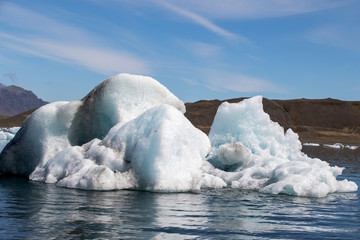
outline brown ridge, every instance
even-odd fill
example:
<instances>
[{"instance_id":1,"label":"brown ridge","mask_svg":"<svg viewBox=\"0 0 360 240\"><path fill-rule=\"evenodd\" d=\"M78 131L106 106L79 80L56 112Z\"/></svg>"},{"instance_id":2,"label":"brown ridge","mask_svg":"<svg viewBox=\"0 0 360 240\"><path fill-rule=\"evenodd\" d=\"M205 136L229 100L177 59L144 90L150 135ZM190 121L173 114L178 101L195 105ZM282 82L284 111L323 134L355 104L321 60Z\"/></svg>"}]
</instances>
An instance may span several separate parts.
<instances>
[{"instance_id":1,"label":"brown ridge","mask_svg":"<svg viewBox=\"0 0 360 240\"><path fill-rule=\"evenodd\" d=\"M36 109L33 109L19 114L11 117L5 116L0 116L0 128L7 128L21 126L24 120L33 113Z\"/></svg>"}]
</instances>

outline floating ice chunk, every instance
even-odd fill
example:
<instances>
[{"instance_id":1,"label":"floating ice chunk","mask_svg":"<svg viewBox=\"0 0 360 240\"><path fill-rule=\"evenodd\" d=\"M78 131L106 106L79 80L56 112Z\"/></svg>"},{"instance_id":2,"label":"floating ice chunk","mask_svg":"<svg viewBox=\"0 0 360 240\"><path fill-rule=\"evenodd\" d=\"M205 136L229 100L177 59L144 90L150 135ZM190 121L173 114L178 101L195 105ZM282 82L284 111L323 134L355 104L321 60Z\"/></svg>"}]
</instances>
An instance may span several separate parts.
<instances>
[{"instance_id":1,"label":"floating ice chunk","mask_svg":"<svg viewBox=\"0 0 360 240\"><path fill-rule=\"evenodd\" d=\"M303 143L303 146L310 146L314 147L318 147L321 145L318 143Z\"/></svg>"},{"instance_id":2,"label":"floating ice chunk","mask_svg":"<svg viewBox=\"0 0 360 240\"><path fill-rule=\"evenodd\" d=\"M334 144L323 144L323 147L330 148L339 149L343 149L344 147L344 145L340 143L336 143Z\"/></svg>"},{"instance_id":3,"label":"floating ice chunk","mask_svg":"<svg viewBox=\"0 0 360 240\"><path fill-rule=\"evenodd\" d=\"M223 103L217 111L209 136L211 141L212 149L208 158L210 162L220 169L212 168L208 166L203 169L206 173L220 178L229 186L234 188L251 189L273 194L285 194L301 196L321 197L333 192L357 191L357 185L347 180L337 182L336 177L342 173L342 168L329 166L329 164L319 159L307 157L301 150L302 146L297 135L290 129L284 133L284 129L277 123L271 121L270 117L263 111L262 98L258 96L235 104ZM228 146L241 146L240 151L235 151L236 147ZM232 168L228 168L229 164L233 164Z\"/></svg>"},{"instance_id":4,"label":"floating ice chunk","mask_svg":"<svg viewBox=\"0 0 360 240\"><path fill-rule=\"evenodd\" d=\"M328 148L341 149L345 148L346 149L354 150L358 149L358 146L349 145L345 145L341 143L336 143L334 144L323 144L323 147ZM317 143L316 143L303 143L303 146L312 146L316 147L321 145Z\"/></svg>"},{"instance_id":5,"label":"floating ice chunk","mask_svg":"<svg viewBox=\"0 0 360 240\"><path fill-rule=\"evenodd\" d=\"M354 150L358 149L358 146L346 145L344 145L340 143L337 143L333 144L323 144L323 147L328 148L341 149L345 149L343 148L347 149Z\"/></svg>"},{"instance_id":6,"label":"floating ice chunk","mask_svg":"<svg viewBox=\"0 0 360 240\"><path fill-rule=\"evenodd\" d=\"M210 148L210 143L208 137L189 122L180 111L169 105L161 105L147 111L135 119L123 125L119 124L113 127L102 141L96 139L80 147L71 147L58 154L43 167L39 167L29 176L32 180L55 183L59 186L74 188L105 190L128 188L155 191L182 191L199 190L203 181L201 168Z\"/></svg>"},{"instance_id":7,"label":"floating ice chunk","mask_svg":"<svg viewBox=\"0 0 360 240\"><path fill-rule=\"evenodd\" d=\"M22 127L16 135L1 153L0 158L0 172L29 176L30 173L34 171L35 167L42 167L57 154L66 148L73 146L80 146L96 138L102 139L114 125L119 124L120 126L133 119L152 107L165 103L171 105L183 113L185 112L185 105L165 87L152 78L148 77L126 74L120 74L105 80L97 86L82 101L64 102L58 102L46 105L34 112L24 123Z\"/></svg>"},{"instance_id":8,"label":"floating ice chunk","mask_svg":"<svg viewBox=\"0 0 360 240\"><path fill-rule=\"evenodd\" d=\"M354 150L358 149L359 146L349 145L345 145L346 150L347 149Z\"/></svg>"}]
</instances>

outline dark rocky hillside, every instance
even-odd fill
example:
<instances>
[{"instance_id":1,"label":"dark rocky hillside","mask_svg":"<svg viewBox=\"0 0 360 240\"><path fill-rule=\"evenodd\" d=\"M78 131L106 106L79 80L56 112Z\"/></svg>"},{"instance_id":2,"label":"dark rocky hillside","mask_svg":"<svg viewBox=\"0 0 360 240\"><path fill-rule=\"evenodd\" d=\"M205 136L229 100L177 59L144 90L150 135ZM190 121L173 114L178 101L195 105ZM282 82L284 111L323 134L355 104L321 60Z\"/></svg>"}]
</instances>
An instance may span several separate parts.
<instances>
[{"instance_id":1,"label":"dark rocky hillside","mask_svg":"<svg viewBox=\"0 0 360 240\"><path fill-rule=\"evenodd\" d=\"M6 86L0 83L0 116L12 116L34 109L38 108L48 103L39 98L32 92L16 86Z\"/></svg>"},{"instance_id":2,"label":"dark rocky hillside","mask_svg":"<svg viewBox=\"0 0 360 240\"><path fill-rule=\"evenodd\" d=\"M342 101L334 99L322 99L316 100L306 99L284 100L271 100L264 98L263 103L264 111L269 114L271 119L277 122L286 129L291 128L299 134L301 141L309 141L314 140L326 142L336 142L334 141L353 143L360 143L360 101ZM185 115L194 125L206 133L209 132L218 107L223 101L217 100L203 100L192 103L186 103L186 107L187 111ZM243 100L244 98L230 99L225 101L232 102L238 102Z\"/></svg>"}]
</instances>

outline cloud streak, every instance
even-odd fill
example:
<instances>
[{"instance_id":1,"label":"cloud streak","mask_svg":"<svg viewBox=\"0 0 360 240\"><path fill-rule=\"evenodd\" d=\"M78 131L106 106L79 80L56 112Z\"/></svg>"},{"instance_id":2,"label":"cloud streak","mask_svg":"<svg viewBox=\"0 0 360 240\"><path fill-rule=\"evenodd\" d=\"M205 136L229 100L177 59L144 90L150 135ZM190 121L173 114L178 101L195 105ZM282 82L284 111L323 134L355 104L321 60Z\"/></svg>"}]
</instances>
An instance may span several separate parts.
<instances>
[{"instance_id":1,"label":"cloud streak","mask_svg":"<svg viewBox=\"0 0 360 240\"><path fill-rule=\"evenodd\" d=\"M236 40L244 42L248 42L250 41L246 38L241 36L230 32L225 29L220 27L204 17L200 15L185 9L169 3L164 1L154 1L169 10L178 14L186 18L203 27L216 34L229 40Z\"/></svg>"},{"instance_id":2,"label":"cloud streak","mask_svg":"<svg viewBox=\"0 0 360 240\"><path fill-rule=\"evenodd\" d=\"M13 41L4 44L9 48L27 54L63 63L73 64L87 68L89 70L106 75L114 74L119 72L140 73L144 73L149 72L148 66L142 61L125 52L116 51L112 49L107 49L102 47L87 45L73 44L58 42L53 40L20 38L0 33L0 38L4 39L5 38L10 39Z\"/></svg>"},{"instance_id":3,"label":"cloud streak","mask_svg":"<svg viewBox=\"0 0 360 240\"><path fill-rule=\"evenodd\" d=\"M194 12L211 19L258 19L265 18L280 17L300 14L318 11L322 10L346 5L355 1L353 0L345 0L341 1L335 0L303 0L299 1L283 0L209 0L205 1L201 0L186 0L180 1L174 0L170 0L166 2L174 2L181 8Z\"/></svg>"},{"instance_id":4,"label":"cloud streak","mask_svg":"<svg viewBox=\"0 0 360 240\"><path fill-rule=\"evenodd\" d=\"M0 38L5 46L22 53L48 59L59 62L81 66L91 71L106 75L109 75L120 72L125 72L143 74L149 74L150 68L146 61L126 51L102 47L106 44L101 39L82 29L71 26L31 11L22 8L14 4L7 3L2 5L2 14L0 21L15 27L20 30L11 34L4 32L0 32Z\"/></svg>"}]
</instances>

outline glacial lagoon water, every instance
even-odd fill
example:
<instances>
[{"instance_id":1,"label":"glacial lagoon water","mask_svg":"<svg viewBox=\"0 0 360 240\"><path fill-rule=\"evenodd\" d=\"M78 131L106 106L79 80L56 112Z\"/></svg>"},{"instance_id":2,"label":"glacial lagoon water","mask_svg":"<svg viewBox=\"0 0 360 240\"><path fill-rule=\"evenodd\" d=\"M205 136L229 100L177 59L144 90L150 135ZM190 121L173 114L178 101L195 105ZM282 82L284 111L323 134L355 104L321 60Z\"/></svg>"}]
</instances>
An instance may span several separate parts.
<instances>
[{"instance_id":1,"label":"glacial lagoon water","mask_svg":"<svg viewBox=\"0 0 360 240\"><path fill-rule=\"evenodd\" d=\"M0 239L7 239L357 239L360 234L360 192L330 194L323 198L311 198L282 195L273 195L234 189L202 190L197 193L156 193L140 191L90 191L62 188L49 184L34 182L21 178L0 176ZM340 178L355 181L360 187L360 150L330 149L319 147L304 147L303 151L311 157L318 157L334 165L346 167Z\"/></svg>"}]
</instances>

